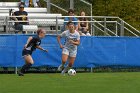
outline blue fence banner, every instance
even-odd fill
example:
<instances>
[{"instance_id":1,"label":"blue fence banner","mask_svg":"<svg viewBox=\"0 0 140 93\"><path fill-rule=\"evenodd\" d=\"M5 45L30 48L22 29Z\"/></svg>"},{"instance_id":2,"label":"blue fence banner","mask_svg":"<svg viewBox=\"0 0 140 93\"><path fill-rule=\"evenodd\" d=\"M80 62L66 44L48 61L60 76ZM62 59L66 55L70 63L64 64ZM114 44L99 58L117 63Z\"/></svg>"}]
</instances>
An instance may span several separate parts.
<instances>
[{"instance_id":1,"label":"blue fence banner","mask_svg":"<svg viewBox=\"0 0 140 93\"><path fill-rule=\"evenodd\" d=\"M128 66L139 67L140 65L140 51L139 53L140 45L140 38L138 37L96 37L90 36L92 37L81 36L81 42L79 46L78 47L78 52L76 60L75 59L74 67L90 67L109 66L122 66L126 67ZM0 67L20 67L24 64L24 60L22 57L22 51L23 47L27 40L30 35L0 35ZM55 35L47 35L43 40L42 38L42 43L41 45L43 48L48 49L49 52L47 53L37 49L35 52L33 52L32 56L35 62L33 66L42 66L57 67L60 65L61 61L61 54L62 50L60 49ZM62 40L62 42L63 44L64 40Z\"/></svg>"}]
</instances>

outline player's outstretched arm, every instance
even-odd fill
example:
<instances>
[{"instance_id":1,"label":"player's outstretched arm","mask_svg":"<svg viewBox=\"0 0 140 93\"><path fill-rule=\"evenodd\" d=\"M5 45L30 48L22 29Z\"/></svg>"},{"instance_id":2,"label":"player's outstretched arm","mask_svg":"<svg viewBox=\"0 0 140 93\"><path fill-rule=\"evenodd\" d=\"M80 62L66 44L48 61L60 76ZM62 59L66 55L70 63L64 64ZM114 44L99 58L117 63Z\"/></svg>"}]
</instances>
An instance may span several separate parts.
<instances>
[{"instance_id":1,"label":"player's outstretched arm","mask_svg":"<svg viewBox=\"0 0 140 93\"><path fill-rule=\"evenodd\" d=\"M48 52L48 50L46 50L39 46L37 46L35 47L43 51Z\"/></svg>"}]
</instances>

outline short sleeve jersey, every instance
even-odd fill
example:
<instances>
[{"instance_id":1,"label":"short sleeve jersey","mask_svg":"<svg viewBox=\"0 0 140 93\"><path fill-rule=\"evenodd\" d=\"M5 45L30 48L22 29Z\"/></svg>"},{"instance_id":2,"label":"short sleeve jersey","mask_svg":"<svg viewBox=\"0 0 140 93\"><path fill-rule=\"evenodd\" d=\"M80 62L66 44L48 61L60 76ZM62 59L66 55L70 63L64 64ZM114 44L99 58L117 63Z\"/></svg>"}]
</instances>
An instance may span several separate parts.
<instances>
[{"instance_id":1,"label":"short sleeve jersey","mask_svg":"<svg viewBox=\"0 0 140 93\"><path fill-rule=\"evenodd\" d=\"M36 37L32 37L34 38L30 41L25 49L28 50L32 51L36 50L36 46L39 46L41 44L41 40L38 36L34 36Z\"/></svg>"},{"instance_id":2,"label":"short sleeve jersey","mask_svg":"<svg viewBox=\"0 0 140 93\"><path fill-rule=\"evenodd\" d=\"M69 49L73 51L77 50L77 45L75 45L70 43L69 40L71 40L75 41L80 40L80 36L78 32L76 30L74 33L70 33L69 30L67 30L60 34L60 37L65 38L64 48L65 48Z\"/></svg>"}]
</instances>

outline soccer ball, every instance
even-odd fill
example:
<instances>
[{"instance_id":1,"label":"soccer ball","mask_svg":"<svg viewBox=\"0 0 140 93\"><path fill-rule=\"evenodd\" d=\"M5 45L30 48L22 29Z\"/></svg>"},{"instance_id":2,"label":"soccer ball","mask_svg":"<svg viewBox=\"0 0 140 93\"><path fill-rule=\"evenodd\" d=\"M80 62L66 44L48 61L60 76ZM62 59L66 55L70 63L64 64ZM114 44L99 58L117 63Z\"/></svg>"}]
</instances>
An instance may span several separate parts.
<instances>
[{"instance_id":1,"label":"soccer ball","mask_svg":"<svg viewBox=\"0 0 140 93\"><path fill-rule=\"evenodd\" d=\"M73 69L69 69L68 71L68 75L72 76L76 75L76 71Z\"/></svg>"}]
</instances>

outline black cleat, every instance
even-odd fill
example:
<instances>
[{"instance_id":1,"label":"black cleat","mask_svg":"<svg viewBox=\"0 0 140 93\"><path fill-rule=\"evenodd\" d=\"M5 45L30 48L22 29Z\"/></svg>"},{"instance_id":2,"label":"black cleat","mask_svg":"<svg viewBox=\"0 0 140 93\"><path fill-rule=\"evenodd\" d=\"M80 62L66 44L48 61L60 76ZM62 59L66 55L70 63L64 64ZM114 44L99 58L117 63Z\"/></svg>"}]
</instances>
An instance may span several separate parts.
<instances>
[{"instance_id":1,"label":"black cleat","mask_svg":"<svg viewBox=\"0 0 140 93\"><path fill-rule=\"evenodd\" d=\"M20 72L18 72L18 76L24 76L24 74Z\"/></svg>"}]
</instances>

